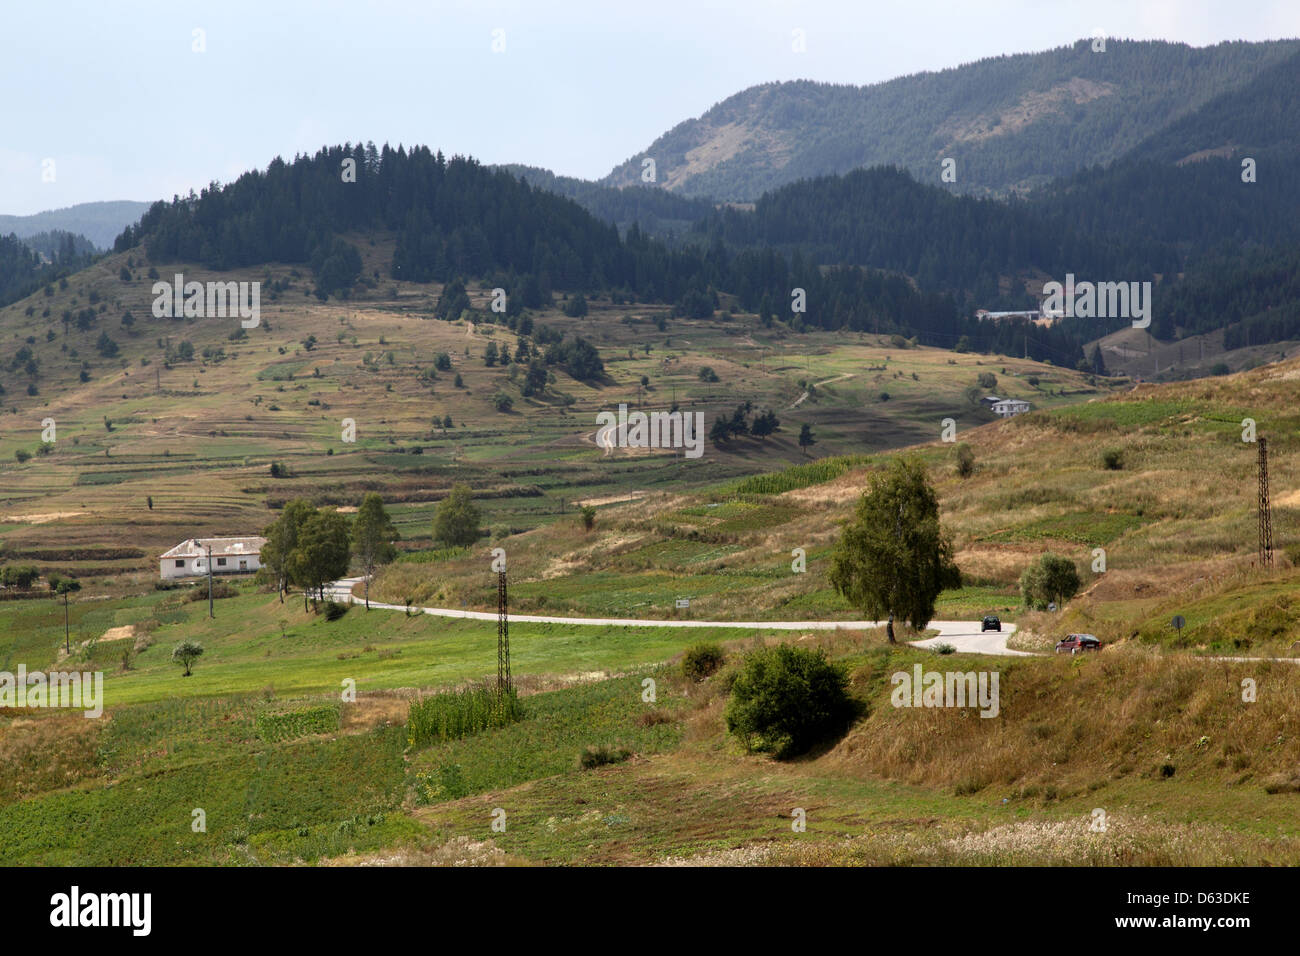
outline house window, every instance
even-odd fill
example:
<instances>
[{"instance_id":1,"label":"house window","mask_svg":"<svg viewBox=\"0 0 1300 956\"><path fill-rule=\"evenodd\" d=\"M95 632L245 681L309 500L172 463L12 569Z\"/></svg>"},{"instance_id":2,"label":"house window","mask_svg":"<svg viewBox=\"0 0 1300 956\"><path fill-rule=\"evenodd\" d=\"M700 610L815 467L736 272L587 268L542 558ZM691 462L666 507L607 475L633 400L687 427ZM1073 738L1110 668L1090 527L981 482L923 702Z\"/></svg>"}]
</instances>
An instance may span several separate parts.
<instances>
[{"instance_id":1,"label":"house window","mask_svg":"<svg viewBox=\"0 0 1300 956\"><path fill-rule=\"evenodd\" d=\"M217 558L217 566L222 567L226 565L226 558Z\"/></svg>"},{"instance_id":2,"label":"house window","mask_svg":"<svg viewBox=\"0 0 1300 956\"><path fill-rule=\"evenodd\" d=\"M185 561L181 559L175 560L175 567L181 569L185 568Z\"/></svg>"}]
</instances>

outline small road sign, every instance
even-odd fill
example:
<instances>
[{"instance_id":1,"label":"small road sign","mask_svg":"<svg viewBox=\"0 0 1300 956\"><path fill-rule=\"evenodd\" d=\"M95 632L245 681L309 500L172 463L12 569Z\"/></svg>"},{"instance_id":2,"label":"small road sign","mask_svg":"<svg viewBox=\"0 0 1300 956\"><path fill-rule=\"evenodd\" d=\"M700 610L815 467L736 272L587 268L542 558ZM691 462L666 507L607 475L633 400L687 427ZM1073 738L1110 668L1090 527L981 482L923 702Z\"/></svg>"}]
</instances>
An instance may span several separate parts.
<instances>
[{"instance_id":1,"label":"small road sign","mask_svg":"<svg viewBox=\"0 0 1300 956\"><path fill-rule=\"evenodd\" d=\"M690 598L677 598L675 604L676 608L683 609L689 608L690 604Z\"/></svg>"}]
</instances>

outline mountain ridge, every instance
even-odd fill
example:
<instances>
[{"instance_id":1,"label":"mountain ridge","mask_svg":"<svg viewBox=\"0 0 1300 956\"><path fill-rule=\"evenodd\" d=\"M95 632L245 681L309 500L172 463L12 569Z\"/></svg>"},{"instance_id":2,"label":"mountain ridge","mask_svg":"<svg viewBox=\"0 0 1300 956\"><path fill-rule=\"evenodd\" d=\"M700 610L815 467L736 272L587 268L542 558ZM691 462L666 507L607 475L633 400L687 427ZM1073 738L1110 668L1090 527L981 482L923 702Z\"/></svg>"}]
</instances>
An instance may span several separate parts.
<instances>
[{"instance_id":1,"label":"mountain ridge","mask_svg":"<svg viewBox=\"0 0 1300 956\"><path fill-rule=\"evenodd\" d=\"M0 215L0 235L14 234L23 239L45 232L59 231L82 235L94 243L100 251L110 249L116 236L127 226L138 220L149 207L151 203L126 200L114 200L83 203L24 216L12 215Z\"/></svg>"},{"instance_id":2,"label":"mountain ridge","mask_svg":"<svg viewBox=\"0 0 1300 956\"><path fill-rule=\"evenodd\" d=\"M681 122L615 168L600 182L617 187L641 182L644 159L654 159L656 179L672 191L724 201L751 201L769 189L803 178L875 165L898 164L923 180L939 182L941 158L955 158L958 167L954 190L992 196L1022 191L1090 166L1120 158L1133 144L1223 94L1249 83L1260 72L1300 50L1300 41L1230 42L1199 48L1159 41L1109 41L1104 53L1093 53L1089 40L1043 52L989 58L949 69L909 75L867 86L796 81L761 84L733 94L699 116ZM1180 88L1171 77L1192 78Z\"/></svg>"}]
</instances>

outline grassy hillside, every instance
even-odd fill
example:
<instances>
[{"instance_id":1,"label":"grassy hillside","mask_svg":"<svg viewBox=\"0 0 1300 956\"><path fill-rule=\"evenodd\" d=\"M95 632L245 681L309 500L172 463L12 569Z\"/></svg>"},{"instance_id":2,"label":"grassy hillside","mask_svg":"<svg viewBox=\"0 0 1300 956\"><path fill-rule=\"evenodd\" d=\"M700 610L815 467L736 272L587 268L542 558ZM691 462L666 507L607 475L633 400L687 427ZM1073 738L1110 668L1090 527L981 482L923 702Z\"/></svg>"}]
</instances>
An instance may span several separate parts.
<instances>
[{"instance_id":1,"label":"grassy hillside","mask_svg":"<svg viewBox=\"0 0 1300 956\"><path fill-rule=\"evenodd\" d=\"M3 665L106 671L106 720L49 712L0 712L0 755L19 771L0 792L0 854L6 864L502 864L1293 864L1300 860L1295 742L1281 729L1297 704L1300 674L1291 662L1208 660L1186 651L1286 657L1300 627L1295 571L1285 549L1295 528L1295 362L1204 382L1156 386L958 431L976 451L976 474L958 478L948 444L919 446L929 464L968 585L941 597L940 615L969 618L994 607L1020 622L1025 646L1041 647L1067 628L1098 632L1111 646L1088 658L955 658L885 643L878 633L777 634L512 625L513 668L524 697L523 720L460 739L413 747L402 728L410 700L432 688L465 686L495 671L493 624L355 608L333 623L251 584L217 602L215 620L183 591L119 595L97 585L71 602L72 657L60 659L61 615L53 602L0 601ZM774 472L656 490L601 505L591 534L571 517L503 538L511 558L513 606L604 613L833 617L853 615L825 586L826 555L866 476L889 452L811 460ZM843 736L790 763L744 753L721 717L731 676L749 649L779 640L821 648L847 668L862 715ZM890 707L891 673L923 668L995 670L1002 680L998 720L955 710ZM386 570L375 587L473 607L491 602L482 553L413 555ZM1086 565L1101 546L1109 563L1058 616L1023 611L1013 585L1023 564L1049 546ZM1240 442L1240 419L1249 415L1271 442L1279 555L1274 571L1253 569L1254 446ZM701 638L727 647L724 670L702 683L688 682L671 661ZM183 637L206 646L192 677L183 678L168 652ZM790 570L791 548L807 549L808 573ZM1101 450L1119 448L1122 468L1103 468ZM339 702L338 689L356 680L357 702ZM193 831L191 807L204 810L207 832ZM889 362L923 362L921 351L903 350ZM1173 612L1188 618L1180 636L1166 625ZM694 598L688 613L668 609L681 594ZM796 807L806 813L806 832L790 828ZM507 812L506 832L490 829L497 809ZM646 677L657 681L655 699L643 698ZM1241 698L1248 678L1258 697Z\"/></svg>"},{"instance_id":2,"label":"grassy hillside","mask_svg":"<svg viewBox=\"0 0 1300 956\"><path fill-rule=\"evenodd\" d=\"M1233 376L1159 386L1146 385L1118 395L957 431L956 442L970 444L977 462L973 476L963 479L956 472L954 445L934 440L918 447L939 493L944 524L952 534L967 587L940 597L940 617L973 617L995 610L1021 619L1025 646L1042 646L1070 630L1089 630L1108 640L1198 648L1215 652L1287 654L1300 635L1300 611L1293 612L1284 593L1299 580L1291 558L1299 557L1300 495L1292 480L1298 465L1294 397L1300 363L1289 361ZM508 539L513 600L520 609L598 615L671 616L675 596L692 597L690 613L705 619L858 617L827 584L826 571L838 528L865 484L865 472L885 462L880 456L823 461L754 480L725 483L687 495L651 494L601 505L593 534L571 521ZM400 563L382 571L371 593L399 603L412 594L417 601L490 608L495 599L478 555L468 554L430 565ZM1016 585L1025 566L1045 549L1065 554L1080 568L1085 589L1062 616L1022 612ZM1256 445L1241 441L1245 418L1255 419L1258 434L1269 438L1276 566L1265 574L1256 570ZM808 573L791 570L794 548L807 552ZM1190 622L1180 635L1167 625L1176 613ZM1120 467L1108 468L1102 453L1117 450Z\"/></svg>"},{"instance_id":3,"label":"grassy hillside","mask_svg":"<svg viewBox=\"0 0 1300 956\"><path fill-rule=\"evenodd\" d=\"M963 666L1001 671L1003 716L991 721L951 709L895 709L889 705L889 674L944 660L928 652L883 647L877 634L801 637L804 645L822 643L848 670L864 715L848 734L800 760L784 763L746 754L725 733L721 713L730 676L756 639L731 640L723 670L702 683L688 682L672 664L620 677L524 693L522 721L457 740L412 748L401 726L410 693L365 693L353 704L326 697L279 697L271 690L204 701L183 698L118 707L105 722L47 714L28 721L0 717L0 750L9 766L27 768L0 791L0 860L6 864L503 864L1047 864L1112 865L1295 864L1300 858L1295 743L1275 731L1297 704L1296 670L1290 665L1214 665L1106 655L1088 659L968 660ZM1260 682L1259 703L1235 703L1234 686L1245 675ZM613 753L613 764L584 769L583 754ZM642 699L644 678L657 681L657 701ZM194 832L191 808L203 809L206 830ZM806 814L805 832L790 827L797 808ZM504 833L490 828L501 810L507 815Z\"/></svg>"},{"instance_id":4,"label":"grassy hillside","mask_svg":"<svg viewBox=\"0 0 1300 956\"><path fill-rule=\"evenodd\" d=\"M1097 393L1081 375L1033 362L899 347L875 336L848 333L793 335L781 324L765 330L752 315L723 313L710 322L672 319L662 307L594 301L585 319L568 318L556 307L533 314L537 324L583 335L597 344L608 371L603 382L579 382L558 369L543 395L525 398L517 365L486 367L483 356L489 342L517 347L518 335L490 322L445 322L432 318L439 287L383 281L347 302L318 302L297 270L281 267L217 274L186 266L162 269L162 276L263 282L262 325L244 332L236 319L154 319L148 267L138 252L108 256L69 281L0 310L0 335L11 357L0 364L0 527L5 559L147 587L157 570L157 554L189 536L260 532L284 502L301 494L333 506L354 507L365 490L378 490L389 504L408 550L429 548L433 508L455 481L472 484L493 536L535 528L573 511L575 501L704 487L800 461L799 426L806 421L816 430L815 455L883 450L934 436L944 416L970 426L988 418L963 395L982 371L998 375L1000 392L1055 406ZM739 439L692 461L665 455L605 455L593 444L597 412L626 404L663 411L673 404L704 414L706 427L744 401L776 411L783 428L767 440ZM391 257L391 243L359 241L370 274ZM470 288L474 306L487 316L490 289ZM356 422L356 443L342 442L344 418ZM508 414L495 409L499 391L514 401ZM47 418L55 421L55 442L41 442ZM97 347L103 334L118 348L110 357ZM449 356L451 370L434 369L437 353ZM271 463L284 464L290 477L272 478ZM192 360L179 354L183 341L193 345ZM820 382L805 399L802 382ZM701 380L707 366L718 381Z\"/></svg>"}]
</instances>

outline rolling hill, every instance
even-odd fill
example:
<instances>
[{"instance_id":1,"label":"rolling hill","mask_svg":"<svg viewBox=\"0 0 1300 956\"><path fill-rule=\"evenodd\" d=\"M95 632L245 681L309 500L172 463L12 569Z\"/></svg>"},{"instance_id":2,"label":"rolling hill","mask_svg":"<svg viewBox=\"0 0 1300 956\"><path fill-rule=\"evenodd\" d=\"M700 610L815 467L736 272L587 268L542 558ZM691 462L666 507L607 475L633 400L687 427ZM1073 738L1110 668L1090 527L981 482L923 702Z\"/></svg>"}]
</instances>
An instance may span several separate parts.
<instances>
[{"instance_id":1,"label":"rolling hill","mask_svg":"<svg viewBox=\"0 0 1300 956\"><path fill-rule=\"evenodd\" d=\"M866 87L841 86L803 81L766 84L736 93L697 118L679 124L613 170L603 183L620 187L642 182L643 159L655 160L657 183L673 191L727 201L752 201L770 189L801 179L877 165L899 165L924 182L940 183L940 160L956 159L955 189L984 196L1021 192L1127 154L1134 145L1219 97L1241 88L1298 49L1296 41L1224 43L1200 49L1167 42L1107 40L1104 53L1094 53L1089 40L1041 53L992 58L943 71L917 74Z\"/></svg>"},{"instance_id":2,"label":"rolling hill","mask_svg":"<svg viewBox=\"0 0 1300 956\"><path fill-rule=\"evenodd\" d=\"M156 572L156 554L194 534L255 533L294 495L352 507L366 489L382 492L410 549L428 545L433 509L454 482L468 482L485 502L487 527L511 533L548 523L581 500L618 499L630 492L706 485L804 460L796 439L802 422L815 426L818 454L859 453L925 439L945 416L970 425L988 418L967 396L982 371L1008 369L998 388L1045 405L1068 403L1101 391L1085 375L1033 361L910 347L908 341L861 332L793 332L784 321L765 326L754 313L724 311L710 319L675 318L665 308L592 295L585 317L566 316L563 302L518 313L513 328L491 311L492 289L471 283L462 311L437 319L442 286L391 279L354 290L347 301L321 301L300 268L282 264L218 272L185 261L155 266L139 248L105 257L69 280L0 310L0 335L11 355L0 367L0 476L0 532L6 561L35 561L44 569L140 583ZM696 463L665 456L603 456L593 440L597 411L627 405L699 411L708 426L746 402L775 412L783 425L773 436L726 441ZM237 318L154 318L151 271L199 280L262 282L262 322L246 331ZM597 378L575 378L558 356L547 357L557 338L591 341L605 368ZM353 236L367 276L389 261L397 241ZM529 362L486 365L488 346L530 353ZM129 546L104 539L104 526L131 528ZM344 418L356 422L357 442L341 441ZM534 362L546 385L525 391ZM47 418L56 423L55 441L41 441Z\"/></svg>"}]
</instances>

